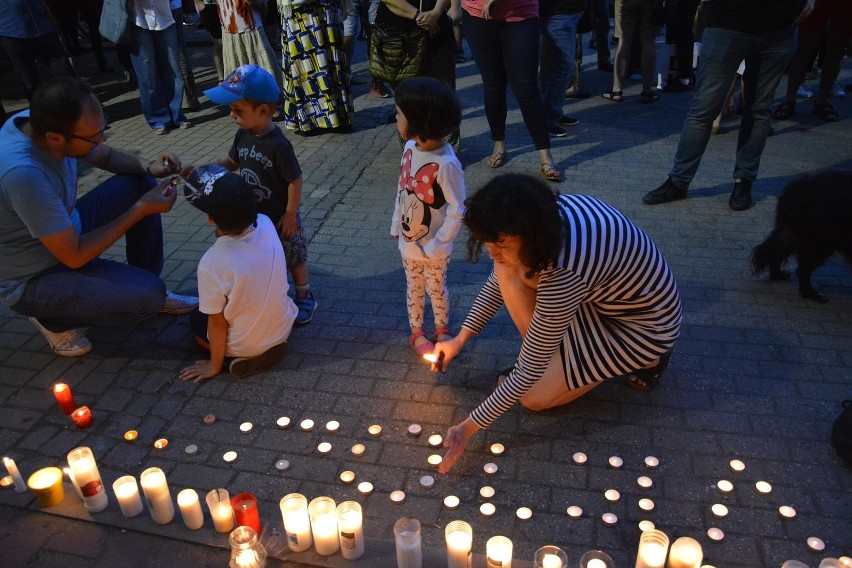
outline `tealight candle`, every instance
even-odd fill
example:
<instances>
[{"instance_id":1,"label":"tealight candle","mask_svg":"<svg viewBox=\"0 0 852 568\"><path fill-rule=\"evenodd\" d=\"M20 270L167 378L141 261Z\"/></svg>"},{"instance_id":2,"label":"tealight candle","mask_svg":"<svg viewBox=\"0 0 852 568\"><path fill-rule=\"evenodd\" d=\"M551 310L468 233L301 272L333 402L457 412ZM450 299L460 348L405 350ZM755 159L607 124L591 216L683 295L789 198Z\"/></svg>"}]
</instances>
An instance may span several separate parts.
<instances>
[{"instance_id":1,"label":"tealight candle","mask_svg":"<svg viewBox=\"0 0 852 568\"><path fill-rule=\"evenodd\" d=\"M302 494L296 493L292 493L285 496L280 500L279 505L281 511L287 543L290 550L294 552L303 552L309 549L313 542L309 515L307 505L307 500Z\"/></svg>"},{"instance_id":2,"label":"tealight candle","mask_svg":"<svg viewBox=\"0 0 852 568\"><path fill-rule=\"evenodd\" d=\"M363 517L361 505L354 501L345 501L336 508L341 553L344 559L349 560L355 560L361 557L364 552Z\"/></svg>"},{"instance_id":3,"label":"tealight candle","mask_svg":"<svg viewBox=\"0 0 852 568\"><path fill-rule=\"evenodd\" d=\"M188 488L179 492L177 496L177 501L184 523L189 530L198 530L203 524L203 515L198 495L194 489Z\"/></svg>"},{"instance_id":4,"label":"tealight candle","mask_svg":"<svg viewBox=\"0 0 852 568\"><path fill-rule=\"evenodd\" d=\"M714 527L708 528L707 534L710 539L716 541L720 541L724 539L724 533L721 529Z\"/></svg>"},{"instance_id":5,"label":"tealight candle","mask_svg":"<svg viewBox=\"0 0 852 568\"><path fill-rule=\"evenodd\" d=\"M491 516L495 513L496 509L495 505L489 502L490 503L483 503L480 507L480 513L485 516Z\"/></svg>"},{"instance_id":6,"label":"tealight candle","mask_svg":"<svg viewBox=\"0 0 852 568\"><path fill-rule=\"evenodd\" d=\"M719 491L726 494L733 491L733 485L730 481L722 479L717 482L716 486Z\"/></svg>"},{"instance_id":7,"label":"tealight candle","mask_svg":"<svg viewBox=\"0 0 852 568\"><path fill-rule=\"evenodd\" d=\"M344 484L348 484L353 482L355 478L355 473L349 470L345 470L339 475L340 479Z\"/></svg>"},{"instance_id":8,"label":"tealight candle","mask_svg":"<svg viewBox=\"0 0 852 568\"><path fill-rule=\"evenodd\" d=\"M21 493L25 492L27 488L26 484L23 479L15 462L14 459L8 457L4 457L3 460L4 465L7 471L12 478L16 492Z\"/></svg>"},{"instance_id":9,"label":"tealight candle","mask_svg":"<svg viewBox=\"0 0 852 568\"><path fill-rule=\"evenodd\" d=\"M154 443L154 448L159 450L164 449L168 446L168 440L164 438L163 438L156 440Z\"/></svg>"},{"instance_id":10,"label":"tealight candle","mask_svg":"<svg viewBox=\"0 0 852 568\"><path fill-rule=\"evenodd\" d=\"M57 467L48 467L38 470L30 475L27 481L27 485L31 491L35 494L42 507L52 507L61 503L64 499L64 490L62 481L63 475L62 470Z\"/></svg>"},{"instance_id":11,"label":"tealight candle","mask_svg":"<svg viewBox=\"0 0 852 568\"><path fill-rule=\"evenodd\" d=\"M143 508L143 504L139 492L137 483L135 477L131 475L125 475L117 479L113 484L113 491L118 501L123 516L128 518L136 516L142 512Z\"/></svg>"},{"instance_id":12,"label":"tealight candle","mask_svg":"<svg viewBox=\"0 0 852 568\"><path fill-rule=\"evenodd\" d=\"M292 420L288 417L284 416L277 418L276 424L279 429L285 429L289 428L291 421Z\"/></svg>"},{"instance_id":13,"label":"tealight candle","mask_svg":"<svg viewBox=\"0 0 852 568\"><path fill-rule=\"evenodd\" d=\"M614 565L610 556L599 550L592 550L583 554L580 559L580 568L612 568Z\"/></svg>"},{"instance_id":14,"label":"tealight candle","mask_svg":"<svg viewBox=\"0 0 852 568\"><path fill-rule=\"evenodd\" d=\"M351 451L352 454L357 456L361 456L365 452L366 448L364 444L359 443L352 446Z\"/></svg>"},{"instance_id":15,"label":"tealight candle","mask_svg":"<svg viewBox=\"0 0 852 568\"><path fill-rule=\"evenodd\" d=\"M616 469L620 469L623 465L623 459L617 456L613 456L608 459L608 463L611 468Z\"/></svg>"},{"instance_id":16,"label":"tealight candle","mask_svg":"<svg viewBox=\"0 0 852 568\"><path fill-rule=\"evenodd\" d=\"M581 517L583 512L582 508L576 505L572 505L567 508L566 512L568 516L575 519Z\"/></svg>"},{"instance_id":17,"label":"tealight candle","mask_svg":"<svg viewBox=\"0 0 852 568\"><path fill-rule=\"evenodd\" d=\"M382 427L377 424L375 424L368 427L368 432L371 436L376 437L380 435L382 431Z\"/></svg>"},{"instance_id":18,"label":"tealight candle","mask_svg":"<svg viewBox=\"0 0 852 568\"><path fill-rule=\"evenodd\" d=\"M255 495L249 492L244 492L236 495L231 498L231 504L234 514L235 524L238 526L248 526L255 530L257 534L261 534L261 525L257 503L257 499Z\"/></svg>"},{"instance_id":19,"label":"tealight candle","mask_svg":"<svg viewBox=\"0 0 852 568\"><path fill-rule=\"evenodd\" d=\"M428 475L425 475L420 478L420 482L421 486L428 488L432 487L434 485L435 481L435 480L432 476Z\"/></svg>"},{"instance_id":20,"label":"tealight candle","mask_svg":"<svg viewBox=\"0 0 852 568\"><path fill-rule=\"evenodd\" d=\"M287 460L281 459L283 460L278 460L275 464L276 469L280 471L285 471L289 469L290 465L289 461Z\"/></svg>"},{"instance_id":21,"label":"tealight candle","mask_svg":"<svg viewBox=\"0 0 852 568\"><path fill-rule=\"evenodd\" d=\"M437 454L431 454L427 459L427 460L429 464L434 466L440 464L442 461L442 456L441 456Z\"/></svg>"},{"instance_id":22,"label":"tealight candle","mask_svg":"<svg viewBox=\"0 0 852 568\"><path fill-rule=\"evenodd\" d=\"M229 494L226 489L221 488L209 491L206 496L206 501L213 523L215 530L220 533L226 533L230 532L234 524L234 516Z\"/></svg>"},{"instance_id":23,"label":"tealight candle","mask_svg":"<svg viewBox=\"0 0 852 568\"><path fill-rule=\"evenodd\" d=\"M310 419L305 419L300 422L300 428L304 431L311 431L314 427L314 421Z\"/></svg>"},{"instance_id":24,"label":"tealight candle","mask_svg":"<svg viewBox=\"0 0 852 568\"><path fill-rule=\"evenodd\" d=\"M450 496L445 497L443 501L444 506L450 509L455 509L460 504L460 500L457 496L453 495L448 495Z\"/></svg>"},{"instance_id":25,"label":"tealight candle","mask_svg":"<svg viewBox=\"0 0 852 568\"><path fill-rule=\"evenodd\" d=\"M321 555L325 556L329 556L337 552L340 546L337 521L336 506L334 500L329 497L322 496L312 500L308 506L311 524L311 528L316 551Z\"/></svg>"},{"instance_id":26,"label":"tealight candle","mask_svg":"<svg viewBox=\"0 0 852 568\"><path fill-rule=\"evenodd\" d=\"M0 479L0 487L5 488L13 485L14 484L14 480L12 476L11 475L7 475L1 478Z\"/></svg>"},{"instance_id":27,"label":"tealight candle","mask_svg":"<svg viewBox=\"0 0 852 568\"><path fill-rule=\"evenodd\" d=\"M71 414L72 420L77 427L81 429L86 429L92 426L93 420L93 416L88 406L83 406L74 410Z\"/></svg>"},{"instance_id":28,"label":"tealight candle","mask_svg":"<svg viewBox=\"0 0 852 568\"><path fill-rule=\"evenodd\" d=\"M567 556L563 550L555 546L544 546L536 551L533 560L533 564L534 568L564 568L568 563Z\"/></svg>"},{"instance_id":29,"label":"tealight candle","mask_svg":"<svg viewBox=\"0 0 852 568\"><path fill-rule=\"evenodd\" d=\"M498 467L496 464L492 463L486 463L483 467L484 472L487 474L493 474L497 472L498 471Z\"/></svg>"},{"instance_id":30,"label":"tealight candle","mask_svg":"<svg viewBox=\"0 0 852 568\"><path fill-rule=\"evenodd\" d=\"M405 493L400 490L395 490L390 493L389 498L392 502L397 503L404 501L405 497Z\"/></svg>"},{"instance_id":31,"label":"tealight candle","mask_svg":"<svg viewBox=\"0 0 852 568\"><path fill-rule=\"evenodd\" d=\"M755 485L758 492L762 494L769 494L772 490L772 486L768 483L764 481L758 481Z\"/></svg>"},{"instance_id":32,"label":"tealight candle","mask_svg":"<svg viewBox=\"0 0 852 568\"><path fill-rule=\"evenodd\" d=\"M637 478L637 483L640 487L645 488L650 488L653 484L653 482L651 478L646 476L639 476L641 477Z\"/></svg>"},{"instance_id":33,"label":"tealight candle","mask_svg":"<svg viewBox=\"0 0 852 568\"><path fill-rule=\"evenodd\" d=\"M421 434L422 428L419 424L411 424L408 428L407 430L409 435L414 436L418 436Z\"/></svg>"},{"instance_id":34,"label":"tealight candle","mask_svg":"<svg viewBox=\"0 0 852 568\"><path fill-rule=\"evenodd\" d=\"M165 474L160 468L153 467L144 470L140 476L140 483L147 502L152 519L158 524L167 524L173 519L174 513L174 507L171 497Z\"/></svg>"},{"instance_id":35,"label":"tealight candle","mask_svg":"<svg viewBox=\"0 0 852 568\"><path fill-rule=\"evenodd\" d=\"M825 550L825 544L823 540L817 537L808 537L806 542L808 547L813 550L819 552Z\"/></svg>"},{"instance_id":36,"label":"tealight candle","mask_svg":"<svg viewBox=\"0 0 852 568\"><path fill-rule=\"evenodd\" d=\"M108 498L95 460L91 449L87 447L79 447L70 451L67 456L69 467L73 474L73 478L80 488L80 493L83 497L84 505L87 510L92 513L104 510L108 503Z\"/></svg>"},{"instance_id":37,"label":"tealight candle","mask_svg":"<svg viewBox=\"0 0 852 568\"><path fill-rule=\"evenodd\" d=\"M532 510L527 507L521 507L516 510L516 516L521 520L527 520L531 518L532 514Z\"/></svg>"},{"instance_id":38,"label":"tealight candle","mask_svg":"<svg viewBox=\"0 0 852 568\"><path fill-rule=\"evenodd\" d=\"M741 473L746 467L744 463L740 460L735 459L729 462L730 467L733 471L737 473Z\"/></svg>"},{"instance_id":39,"label":"tealight candle","mask_svg":"<svg viewBox=\"0 0 852 568\"><path fill-rule=\"evenodd\" d=\"M135 430L128 430L124 435L124 439L129 442L136 440L138 437L138 432Z\"/></svg>"},{"instance_id":40,"label":"tealight candle","mask_svg":"<svg viewBox=\"0 0 852 568\"><path fill-rule=\"evenodd\" d=\"M653 456L647 456L644 460L645 466L652 469L659 466L659 459Z\"/></svg>"},{"instance_id":41,"label":"tealight candle","mask_svg":"<svg viewBox=\"0 0 852 568\"><path fill-rule=\"evenodd\" d=\"M442 435L434 434L429 436L428 440L428 444L433 447L440 447L443 441Z\"/></svg>"},{"instance_id":42,"label":"tealight candle","mask_svg":"<svg viewBox=\"0 0 852 568\"><path fill-rule=\"evenodd\" d=\"M198 450L198 446L195 444L190 444L185 447L184 452L188 455L193 455L197 454Z\"/></svg>"},{"instance_id":43,"label":"tealight candle","mask_svg":"<svg viewBox=\"0 0 852 568\"><path fill-rule=\"evenodd\" d=\"M641 520L638 525L640 530L641 531L643 532L648 531L655 530L655 526L653 522L649 520Z\"/></svg>"},{"instance_id":44,"label":"tealight candle","mask_svg":"<svg viewBox=\"0 0 852 568\"><path fill-rule=\"evenodd\" d=\"M643 498L639 500L638 505L642 510L646 511L650 511L654 509L655 505L652 499Z\"/></svg>"},{"instance_id":45,"label":"tealight candle","mask_svg":"<svg viewBox=\"0 0 852 568\"><path fill-rule=\"evenodd\" d=\"M340 427L340 423L339 422L335 420L331 420L326 423L326 430L331 433L334 433L338 431Z\"/></svg>"},{"instance_id":46,"label":"tealight candle","mask_svg":"<svg viewBox=\"0 0 852 568\"><path fill-rule=\"evenodd\" d=\"M472 528L470 524L464 521L457 520L448 523L445 529L445 535L447 546L447 568L469 568L472 543Z\"/></svg>"},{"instance_id":47,"label":"tealight candle","mask_svg":"<svg viewBox=\"0 0 852 568\"><path fill-rule=\"evenodd\" d=\"M226 463L230 463L234 462L237 458L237 452L233 451L228 451L223 455L223 459Z\"/></svg>"},{"instance_id":48,"label":"tealight candle","mask_svg":"<svg viewBox=\"0 0 852 568\"><path fill-rule=\"evenodd\" d=\"M838 559L842 566L847 567L852 567L852 557L844 556L842 556L838 558Z\"/></svg>"},{"instance_id":49,"label":"tealight candle","mask_svg":"<svg viewBox=\"0 0 852 568\"><path fill-rule=\"evenodd\" d=\"M245 422L241 424L240 424L239 428L240 430L243 434L247 434L251 432L253 428L253 424L250 422Z\"/></svg>"},{"instance_id":50,"label":"tealight candle","mask_svg":"<svg viewBox=\"0 0 852 568\"><path fill-rule=\"evenodd\" d=\"M617 502L620 498L620 492L614 489L609 489L604 492L605 499L611 502Z\"/></svg>"},{"instance_id":51,"label":"tealight candle","mask_svg":"<svg viewBox=\"0 0 852 568\"><path fill-rule=\"evenodd\" d=\"M505 450L505 448L503 444L497 443L495 443L490 446L490 451L493 455L498 456L502 454Z\"/></svg>"},{"instance_id":52,"label":"tealight candle","mask_svg":"<svg viewBox=\"0 0 852 568\"><path fill-rule=\"evenodd\" d=\"M203 419L203 423L206 425L211 425L215 423L216 419L215 415L211 414L207 414L209 415L205 415Z\"/></svg>"},{"instance_id":53,"label":"tealight candle","mask_svg":"<svg viewBox=\"0 0 852 568\"><path fill-rule=\"evenodd\" d=\"M67 415L71 415L77 407L70 388L67 384L62 383L58 383L53 387L53 392L62 412Z\"/></svg>"},{"instance_id":54,"label":"tealight candle","mask_svg":"<svg viewBox=\"0 0 852 568\"><path fill-rule=\"evenodd\" d=\"M327 454L331 451L332 447L331 443L325 442L321 442L317 447L317 451L321 454Z\"/></svg>"},{"instance_id":55,"label":"tealight candle","mask_svg":"<svg viewBox=\"0 0 852 568\"><path fill-rule=\"evenodd\" d=\"M668 568L700 568L703 557L703 551L699 542L692 538L688 537L680 537L672 543L669 553Z\"/></svg>"},{"instance_id":56,"label":"tealight candle","mask_svg":"<svg viewBox=\"0 0 852 568\"><path fill-rule=\"evenodd\" d=\"M503 536L494 536L489 539L486 544L486 564L490 566L498 566L502 568L511 568L513 545L511 540Z\"/></svg>"},{"instance_id":57,"label":"tealight candle","mask_svg":"<svg viewBox=\"0 0 852 568\"><path fill-rule=\"evenodd\" d=\"M796 512L794 508L790 506L786 505L779 507L778 511L780 516L785 519L791 519L796 516Z\"/></svg>"},{"instance_id":58,"label":"tealight candle","mask_svg":"<svg viewBox=\"0 0 852 568\"><path fill-rule=\"evenodd\" d=\"M365 495L370 494L373 490L373 483L365 481L358 484L357 488L359 492Z\"/></svg>"},{"instance_id":59,"label":"tealight candle","mask_svg":"<svg viewBox=\"0 0 852 568\"><path fill-rule=\"evenodd\" d=\"M604 513L601 518L604 523L608 525L613 525L617 523L618 519L618 518L615 514L611 513Z\"/></svg>"},{"instance_id":60,"label":"tealight candle","mask_svg":"<svg viewBox=\"0 0 852 568\"><path fill-rule=\"evenodd\" d=\"M484 486L480 488L479 493L481 497L488 499L492 498L495 494L495 489L490 486Z\"/></svg>"},{"instance_id":61,"label":"tealight candle","mask_svg":"<svg viewBox=\"0 0 852 568\"><path fill-rule=\"evenodd\" d=\"M582 452L577 452L573 454L572 459L573 460L575 464L581 465L586 463L588 458L586 454Z\"/></svg>"},{"instance_id":62,"label":"tealight candle","mask_svg":"<svg viewBox=\"0 0 852 568\"><path fill-rule=\"evenodd\" d=\"M727 506L718 503L711 506L711 511L713 515L719 518L723 518L727 516L729 512Z\"/></svg>"}]
</instances>

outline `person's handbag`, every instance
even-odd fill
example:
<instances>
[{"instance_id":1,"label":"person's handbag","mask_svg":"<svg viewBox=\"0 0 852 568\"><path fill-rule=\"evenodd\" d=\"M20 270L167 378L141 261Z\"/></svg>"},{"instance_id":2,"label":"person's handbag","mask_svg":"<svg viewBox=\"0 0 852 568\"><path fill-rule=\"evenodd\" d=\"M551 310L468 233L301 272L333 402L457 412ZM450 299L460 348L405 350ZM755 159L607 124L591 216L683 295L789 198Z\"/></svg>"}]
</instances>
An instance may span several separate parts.
<instances>
[{"instance_id":1,"label":"person's handbag","mask_svg":"<svg viewBox=\"0 0 852 568\"><path fill-rule=\"evenodd\" d=\"M389 83L394 84L416 76L426 58L426 44L427 36L425 31L418 27L408 30L404 30L397 28L385 28L378 23L372 25L369 55L369 73L375 79Z\"/></svg>"},{"instance_id":2,"label":"person's handbag","mask_svg":"<svg viewBox=\"0 0 852 568\"><path fill-rule=\"evenodd\" d=\"M111 42L116 45L128 45L130 42L130 10L132 0L104 0L99 26L99 30L100 35Z\"/></svg>"}]
</instances>

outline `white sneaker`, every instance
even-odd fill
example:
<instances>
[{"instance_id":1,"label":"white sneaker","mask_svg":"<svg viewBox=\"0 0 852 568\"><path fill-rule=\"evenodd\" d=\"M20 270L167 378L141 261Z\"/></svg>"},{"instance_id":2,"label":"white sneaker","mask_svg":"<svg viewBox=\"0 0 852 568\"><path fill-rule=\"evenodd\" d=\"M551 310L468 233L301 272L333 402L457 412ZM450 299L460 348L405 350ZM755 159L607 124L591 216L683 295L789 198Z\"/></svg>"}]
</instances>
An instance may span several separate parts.
<instances>
[{"instance_id":1,"label":"white sneaker","mask_svg":"<svg viewBox=\"0 0 852 568\"><path fill-rule=\"evenodd\" d=\"M167 291L163 308L160 311L160 313L173 314L184 314L189 312L199 304L199 298L195 296L181 295L168 291Z\"/></svg>"},{"instance_id":2,"label":"white sneaker","mask_svg":"<svg viewBox=\"0 0 852 568\"><path fill-rule=\"evenodd\" d=\"M803 83L798 87L797 92L797 97L804 98L813 98L815 94L808 86Z\"/></svg>"},{"instance_id":3,"label":"white sneaker","mask_svg":"<svg viewBox=\"0 0 852 568\"><path fill-rule=\"evenodd\" d=\"M830 92L830 96L837 98L844 98L846 93L844 87L838 83L834 83L831 88Z\"/></svg>"},{"instance_id":4,"label":"white sneaker","mask_svg":"<svg viewBox=\"0 0 852 568\"><path fill-rule=\"evenodd\" d=\"M85 355L92 350L92 343L86 338L82 329L73 329L62 332L53 332L47 329L34 317L28 317L33 324L42 334L48 342L55 353L60 356L69 357L77 357Z\"/></svg>"}]
</instances>

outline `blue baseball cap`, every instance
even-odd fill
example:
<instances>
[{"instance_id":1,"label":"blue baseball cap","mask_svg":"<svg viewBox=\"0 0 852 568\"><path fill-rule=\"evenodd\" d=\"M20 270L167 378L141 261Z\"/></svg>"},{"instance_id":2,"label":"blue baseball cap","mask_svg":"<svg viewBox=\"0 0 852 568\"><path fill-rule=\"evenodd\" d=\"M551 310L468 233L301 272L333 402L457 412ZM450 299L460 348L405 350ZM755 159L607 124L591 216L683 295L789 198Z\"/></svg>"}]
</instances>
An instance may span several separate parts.
<instances>
[{"instance_id":1,"label":"blue baseball cap","mask_svg":"<svg viewBox=\"0 0 852 568\"><path fill-rule=\"evenodd\" d=\"M235 70L217 87L204 91L205 95L216 104L229 104L242 99L247 99L263 103L276 103L280 95L280 89L273 76L265 70L255 65L242 65Z\"/></svg>"}]
</instances>

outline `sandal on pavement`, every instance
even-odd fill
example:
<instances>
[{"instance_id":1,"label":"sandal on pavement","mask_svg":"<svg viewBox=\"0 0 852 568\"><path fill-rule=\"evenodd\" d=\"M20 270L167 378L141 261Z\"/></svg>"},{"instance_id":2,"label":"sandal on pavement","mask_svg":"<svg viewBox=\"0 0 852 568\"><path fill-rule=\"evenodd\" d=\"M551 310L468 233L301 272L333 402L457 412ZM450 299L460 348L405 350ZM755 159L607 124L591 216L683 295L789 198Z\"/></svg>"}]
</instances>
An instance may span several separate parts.
<instances>
[{"instance_id":1,"label":"sandal on pavement","mask_svg":"<svg viewBox=\"0 0 852 568\"><path fill-rule=\"evenodd\" d=\"M645 104L649 104L658 101L660 97L658 94L652 91L647 92L642 92L640 95L640 103Z\"/></svg>"},{"instance_id":2,"label":"sandal on pavement","mask_svg":"<svg viewBox=\"0 0 852 568\"><path fill-rule=\"evenodd\" d=\"M503 166L505 162L506 154L505 150L501 152L495 150L487 159L487 166L491 168L499 168Z\"/></svg>"},{"instance_id":3,"label":"sandal on pavement","mask_svg":"<svg viewBox=\"0 0 852 568\"><path fill-rule=\"evenodd\" d=\"M814 106L813 113L826 122L834 122L839 121L839 116L837 112L830 103L815 103Z\"/></svg>"},{"instance_id":4,"label":"sandal on pavement","mask_svg":"<svg viewBox=\"0 0 852 568\"><path fill-rule=\"evenodd\" d=\"M425 332L419 330L418 332L412 333L409 338L409 343L412 349L420 356L433 352L435 347L433 343L425 339ZM417 344L417 339L424 338L424 342Z\"/></svg>"},{"instance_id":5,"label":"sandal on pavement","mask_svg":"<svg viewBox=\"0 0 852 568\"><path fill-rule=\"evenodd\" d=\"M795 114L796 102L794 101L785 100L779 104L773 112L772 117L777 120L785 120L791 117Z\"/></svg>"},{"instance_id":6,"label":"sandal on pavement","mask_svg":"<svg viewBox=\"0 0 852 568\"><path fill-rule=\"evenodd\" d=\"M609 92L602 93L601 97L612 102L620 103L623 102L623 91L609 91Z\"/></svg>"},{"instance_id":7,"label":"sandal on pavement","mask_svg":"<svg viewBox=\"0 0 852 568\"><path fill-rule=\"evenodd\" d=\"M656 366L650 368L637 370L627 375L627 386L640 391L648 392L658 387L662 380L663 374L668 366L672 350L661 356Z\"/></svg>"},{"instance_id":8,"label":"sandal on pavement","mask_svg":"<svg viewBox=\"0 0 852 568\"><path fill-rule=\"evenodd\" d=\"M540 170L543 176L549 181L558 183L562 181L562 176L560 172L551 164L545 162L540 164Z\"/></svg>"},{"instance_id":9,"label":"sandal on pavement","mask_svg":"<svg viewBox=\"0 0 852 568\"><path fill-rule=\"evenodd\" d=\"M452 339L452 335L451 330L447 327L436 327L434 334L434 339L435 343L442 341L446 341Z\"/></svg>"}]
</instances>

